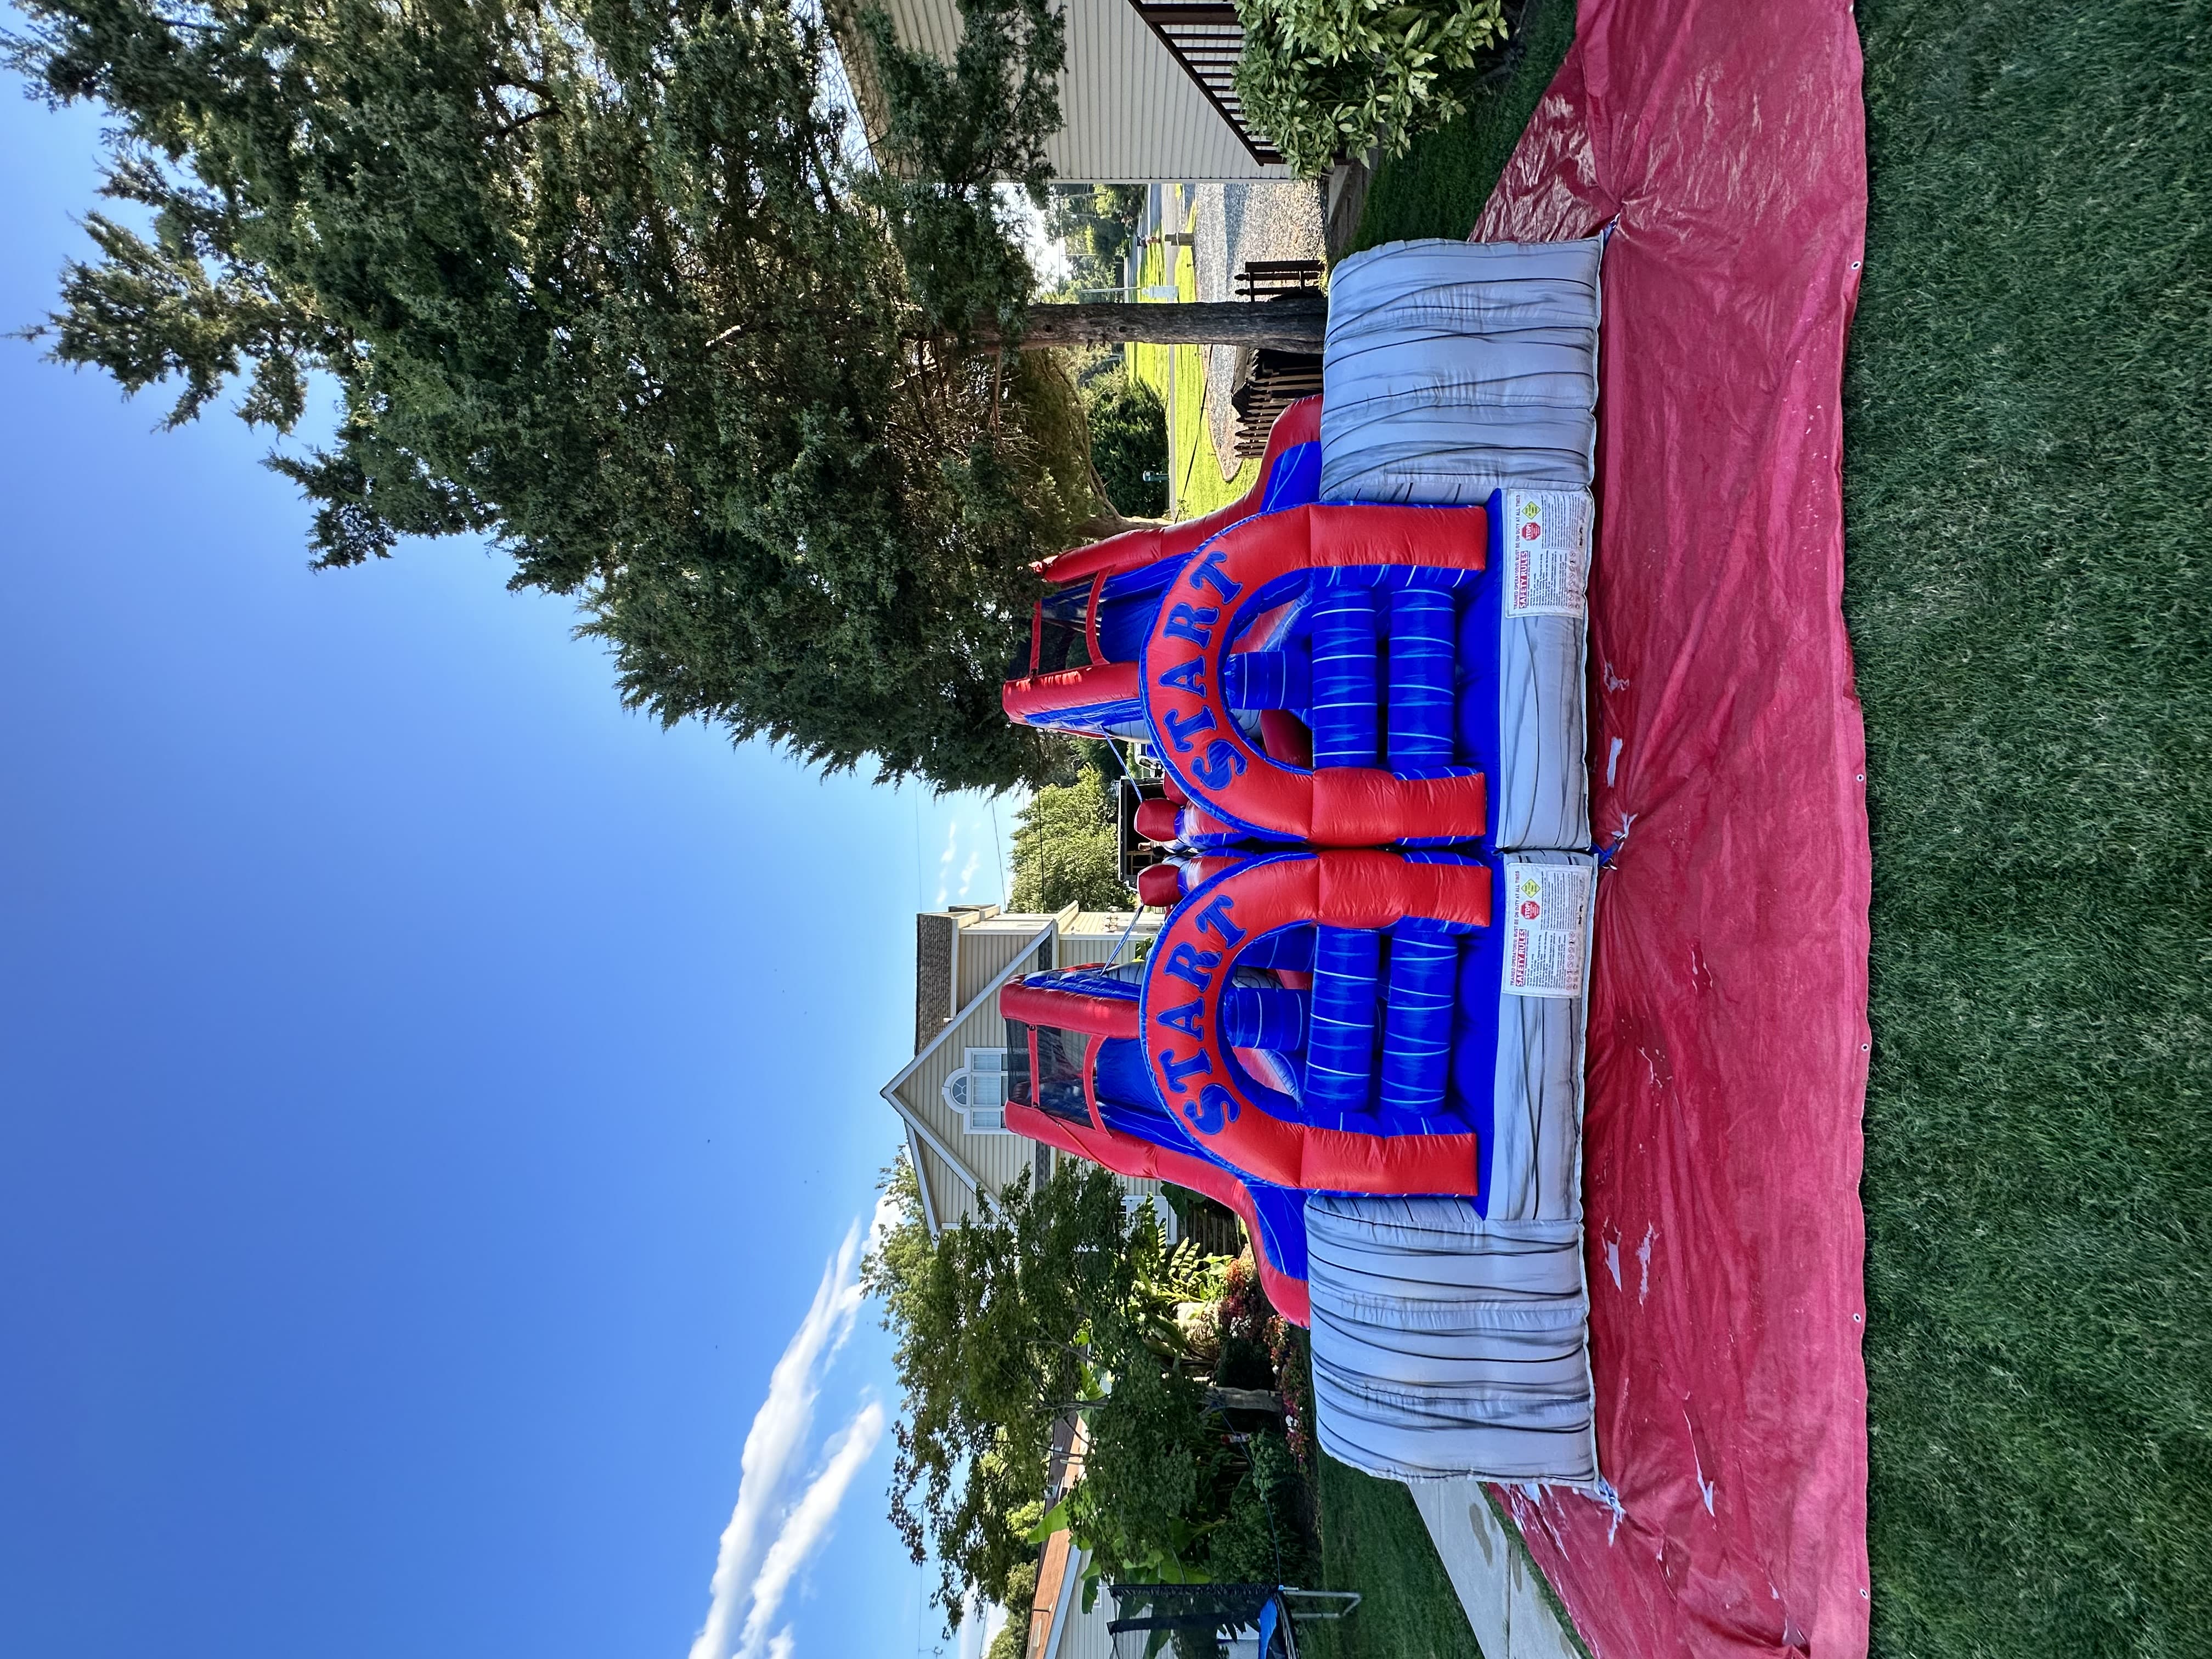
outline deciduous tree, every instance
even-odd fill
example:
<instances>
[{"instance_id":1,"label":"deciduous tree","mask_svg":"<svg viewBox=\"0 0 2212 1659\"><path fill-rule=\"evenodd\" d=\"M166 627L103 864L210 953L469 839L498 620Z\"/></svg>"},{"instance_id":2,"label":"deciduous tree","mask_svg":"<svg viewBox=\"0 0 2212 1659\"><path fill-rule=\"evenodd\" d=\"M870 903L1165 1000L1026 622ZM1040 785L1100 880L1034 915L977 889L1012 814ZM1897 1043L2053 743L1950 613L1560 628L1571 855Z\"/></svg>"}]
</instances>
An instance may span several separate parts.
<instances>
[{"instance_id":1,"label":"deciduous tree","mask_svg":"<svg viewBox=\"0 0 2212 1659\"><path fill-rule=\"evenodd\" d=\"M1051 914L1073 902L1088 910L1126 909L1135 899L1121 878L1111 781L1102 772L1095 744L1084 744L1085 757L1073 783L1040 787L1019 814L1012 844L1012 883L1008 902L1015 911Z\"/></svg>"},{"instance_id":2,"label":"deciduous tree","mask_svg":"<svg viewBox=\"0 0 2212 1659\"><path fill-rule=\"evenodd\" d=\"M1088 1419L1092 1451L1063 1518L1103 1567L1174 1571L1175 1550L1188 1539L1191 1499L1210 1482L1221 1450L1204 1425L1206 1381L1193 1363L1178 1304L1219 1294L1218 1264L1186 1246L1170 1250L1148 1209L1131 1218L1115 1180L1092 1165L1063 1162L1036 1191L1024 1181L980 1196L975 1217L931 1237L912 1168L902 1159L890 1176L902 1217L864 1268L864 1282L883 1304L903 1393L890 1512L918 1562L933 1555L940 1566L938 1603L956 1624L968 1586L1003 1604L1017 1566L1035 1557L1055 1425L1079 1411Z\"/></svg>"},{"instance_id":3,"label":"deciduous tree","mask_svg":"<svg viewBox=\"0 0 2212 1659\"><path fill-rule=\"evenodd\" d=\"M1117 507L1136 514L1156 515L1164 513L1168 503L1167 481L1170 454L1164 402L1149 385L1117 365L1086 380L1083 388L1091 436L1092 453L1100 483Z\"/></svg>"}]
</instances>

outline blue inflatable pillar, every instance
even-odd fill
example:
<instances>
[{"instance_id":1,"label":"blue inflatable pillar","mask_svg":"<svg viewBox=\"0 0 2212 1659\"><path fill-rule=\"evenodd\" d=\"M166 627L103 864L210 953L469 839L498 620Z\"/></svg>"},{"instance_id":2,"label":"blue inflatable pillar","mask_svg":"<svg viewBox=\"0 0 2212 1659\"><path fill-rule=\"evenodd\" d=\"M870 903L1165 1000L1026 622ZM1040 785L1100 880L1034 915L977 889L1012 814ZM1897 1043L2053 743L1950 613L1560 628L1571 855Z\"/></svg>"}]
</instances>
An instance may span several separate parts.
<instances>
[{"instance_id":1,"label":"blue inflatable pillar","mask_svg":"<svg viewBox=\"0 0 2212 1659\"><path fill-rule=\"evenodd\" d=\"M1223 1034L1230 1046L1291 1053L1304 1046L1307 1019L1304 992L1273 987L1237 986L1223 992L1220 1006Z\"/></svg>"},{"instance_id":2,"label":"blue inflatable pillar","mask_svg":"<svg viewBox=\"0 0 2212 1659\"><path fill-rule=\"evenodd\" d=\"M1408 918L1394 928L1379 1081L1382 1109L1429 1119L1444 1112L1459 963L1458 943L1449 924Z\"/></svg>"},{"instance_id":3,"label":"blue inflatable pillar","mask_svg":"<svg viewBox=\"0 0 2212 1659\"><path fill-rule=\"evenodd\" d=\"M1374 593L1365 587L1331 586L1320 589L1314 602L1312 624L1312 702L1313 763L1316 769L1336 767L1374 768L1377 762L1377 639Z\"/></svg>"},{"instance_id":4,"label":"blue inflatable pillar","mask_svg":"<svg viewBox=\"0 0 2212 1659\"><path fill-rule=\"evenodd\" d=\"M1306 1074L1306 1104L1310 1114L1357 1114L1370 1111L1381 936L1374 931L1322 926L1316 929Z\"/></svg>"},{"instance_id":5,"label":"blue inflatable pillar","mask_svg":"<svg viewBox=\"0 0 2212 1659\"><path fill-rule=\"evenodd\" d=\"M1450 765L1455 758L1455 613L1451 592L1413 586L1392 595L1387 718L1387 764L1403 775L1431 773Z\"/></svg>"}]
</instances>

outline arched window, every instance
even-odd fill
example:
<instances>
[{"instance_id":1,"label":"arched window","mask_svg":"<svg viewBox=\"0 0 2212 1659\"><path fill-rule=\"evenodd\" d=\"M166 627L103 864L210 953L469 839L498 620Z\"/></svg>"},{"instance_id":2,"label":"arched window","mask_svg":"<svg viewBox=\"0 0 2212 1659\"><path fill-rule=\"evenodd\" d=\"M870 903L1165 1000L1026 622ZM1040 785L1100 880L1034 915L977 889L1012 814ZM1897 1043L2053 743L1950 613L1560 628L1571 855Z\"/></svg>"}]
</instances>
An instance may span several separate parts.
<instances>
[{"instance_id":1,"label":"arched window","mask_svg":"<svg viewBox=\"0 0 2212 1659\"><path fill-rule=\"evenodd\" d=\"M1003 1048L970 1048L964 1050L965 1065L945 1080L941 1091L946 1104L959 1115L968 1133L1007 1133L1004 1120L1006 1054Z\"/></svg>"}]
</instances>

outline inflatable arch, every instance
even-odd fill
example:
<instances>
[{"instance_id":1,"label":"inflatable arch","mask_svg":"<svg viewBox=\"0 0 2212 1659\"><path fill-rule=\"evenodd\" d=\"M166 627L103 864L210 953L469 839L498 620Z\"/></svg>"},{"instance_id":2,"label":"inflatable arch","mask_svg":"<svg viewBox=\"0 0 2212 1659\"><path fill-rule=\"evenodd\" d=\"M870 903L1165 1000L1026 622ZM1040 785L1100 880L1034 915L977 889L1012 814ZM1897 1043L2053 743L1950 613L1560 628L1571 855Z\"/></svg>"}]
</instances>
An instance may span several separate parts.
<instances>
[{"instance_id":1,"label":"inflatable arch","mask_svg":"<svg viewBox=\"0 0 2212 1659\"><path fill-rule=\"evenodd\" d=\"M1286 458L1300 447L1281 441L1258 509L1176 552L1164 532L1140 532L1072 554L1045 573L1065 582L1036 607L1029 654L1001 694L1010 718L1053 730L1148 739L1177 787L1230 832L1249 840L1333 847L1484 842L1504 849L1587 844L1589 831L1583 746L1583 579L1590 523L1585 498L1572 492L1498 490L1484 507L1340 505L1299 500L1307 475Z\"/></svg>"}]
</instances>

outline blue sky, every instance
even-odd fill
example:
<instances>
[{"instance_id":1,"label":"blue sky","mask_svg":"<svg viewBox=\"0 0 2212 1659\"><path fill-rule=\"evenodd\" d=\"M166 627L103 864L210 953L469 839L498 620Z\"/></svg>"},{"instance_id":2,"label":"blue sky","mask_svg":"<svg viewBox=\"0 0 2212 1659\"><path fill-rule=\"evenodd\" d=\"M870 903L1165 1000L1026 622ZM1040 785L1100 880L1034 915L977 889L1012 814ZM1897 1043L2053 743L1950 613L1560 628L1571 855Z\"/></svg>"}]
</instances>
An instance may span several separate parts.
<instances>
[{"instance_id":1,"label":"blue sky","mask_svg":"<svg viewBox=\"0 0 2212 1659\"><path fill-rule=\"evenodd\" d=\"M310 573L300 501L258 462L266 443L226 415L173 435L151 430L165 408L0 343L0 1613L8 1650L58 1659L685 1656L700 1628L757 1415L750 1540L726 1567L732 1642L745 1636L744 1588L798 1563L754 1646L804 1656L927 1652L939 1638L883 1509L889 1438L867 1432L892 1401L885 1339L835 1272L897 1137L876 1091L911 1052L912 913L950 897L997 898L1007 807L814 777L773 753L625 714L562 601L507 592L503 562L476 544L420 543L368 569ZM42 315L92 194L97 123L26 102L0 87L0 328ZM770 1373L798 1339L772 1409Z\"/></svg>"}]
</instances>

